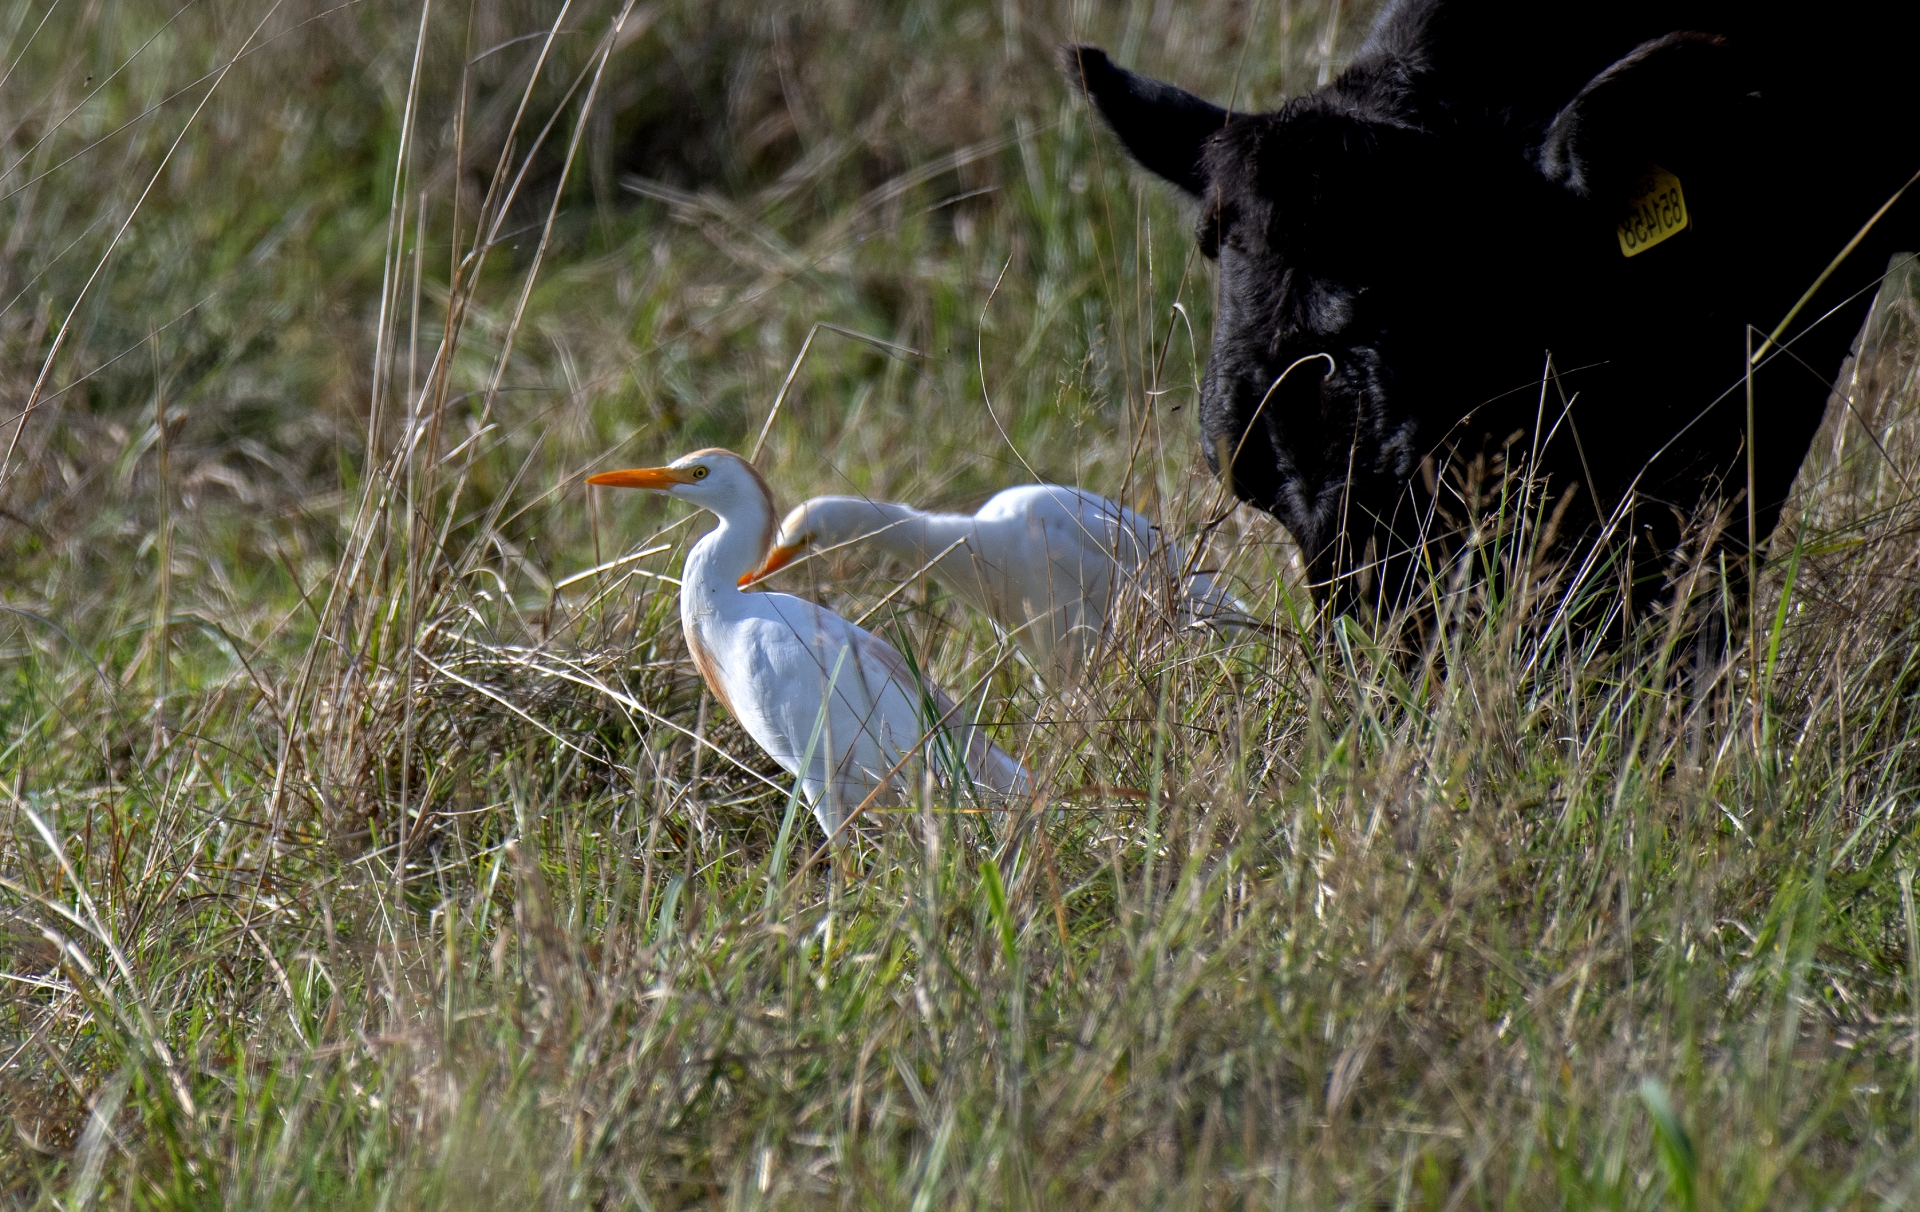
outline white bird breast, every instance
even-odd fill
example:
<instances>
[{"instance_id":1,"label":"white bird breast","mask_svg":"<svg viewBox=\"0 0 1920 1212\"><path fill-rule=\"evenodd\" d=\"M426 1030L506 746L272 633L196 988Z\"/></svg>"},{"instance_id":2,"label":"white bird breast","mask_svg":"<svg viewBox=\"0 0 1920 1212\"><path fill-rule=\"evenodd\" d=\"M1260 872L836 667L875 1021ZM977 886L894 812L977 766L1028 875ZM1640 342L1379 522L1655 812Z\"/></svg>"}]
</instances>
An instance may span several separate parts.
<instances>
[{"instance_id":1,"label":"white bird breast","mask_svg":"<svg viewBox=\"0 0 1920 1212\"><path fill-rule=\"evenodd\" d=\"M748 594L749 612L734 620L699 619L702 641L715 659L726 693L745 729L782 767L796 776L802 796L812 803L824 829L831 831L921 739L928 726L924 695L897 653L874 636L810 602L784 593ZM827 711L821 712L831 684L833 694Z\"/></svg>"}]
</instances>

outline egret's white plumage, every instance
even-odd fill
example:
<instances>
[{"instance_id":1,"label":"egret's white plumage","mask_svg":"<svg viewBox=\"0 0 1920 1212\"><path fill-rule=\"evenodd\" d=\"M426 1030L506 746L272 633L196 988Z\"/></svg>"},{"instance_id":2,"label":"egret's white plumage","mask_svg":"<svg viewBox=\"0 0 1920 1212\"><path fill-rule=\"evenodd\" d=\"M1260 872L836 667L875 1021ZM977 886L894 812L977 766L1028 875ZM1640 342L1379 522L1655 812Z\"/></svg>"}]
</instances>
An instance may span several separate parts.
<instances>
[{"instance_id":1,"label":"egret's white plumage","mask_svg":"<svg viewBox=\"0 0 1920 1212\"><path fill-rule=\"evenodd\" d=\"M1166 607L1169 587L1180 622L1204 621L1230 624L1246 617L1227 589L1206 573L1187 573L1183 552L1139 514L1097 494L1056 485L1036 484L1002 490L972 515L924 512L906 505L841 496L816 497L788 513L767 559L751 579L767 575L807 552L860 540L927 571L969 605L997 623L1040 670L1057 676L1080 668L1123 595L1134 594Z\"/></svg>"},{"instance_id":2,"label":"egret's white plumage","mask_svg":"<svg viewBox=\"0 0 1920 1212\"><path fill-rule=\"evenodd\" d=\"M654 490L716 513L720 524L695 545L682 572L681 614L692 658L709 687L759 745L797 780L798 788L829 835L936 725L940 731L921 752L940 770L945 756L960 756L970 779L999 793L1023 793L1031 787L1028 771L956 710L949 696L917 676L893 646L827 609L786 593L741 593L738 583L764 562L774 536L776 515L770 492L755 468L732 452L712 448L685 456L666 467L605 473L589 478L591 484ZM903 769L882 795L893 800L911 781Z\"/></svg>"}]
</instances>

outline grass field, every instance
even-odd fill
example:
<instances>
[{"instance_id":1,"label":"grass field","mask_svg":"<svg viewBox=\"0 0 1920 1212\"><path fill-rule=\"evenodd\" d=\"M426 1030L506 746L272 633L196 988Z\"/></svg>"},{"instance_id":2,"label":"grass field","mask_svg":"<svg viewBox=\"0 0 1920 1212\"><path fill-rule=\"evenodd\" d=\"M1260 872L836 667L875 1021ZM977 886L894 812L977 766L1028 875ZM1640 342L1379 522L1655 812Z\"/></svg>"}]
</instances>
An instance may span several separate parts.
<instances>
[{"instance_id":1,"label":"grass field","mask_svg":"<svg viewBox=\"0 0 1920 1212\"><path fill-rule=\"evenodd\" d=\"M1053 73L1051 47L1070 36L1215 97L1268 105L1337 69L1372 10L1337 0L1087 3L381 0L13 0L0 10L0 443L0 1190L13 1208L1869 1208L1920 1200L1920 928L1912 891L1920 768L1920 291L1889 283L1765 571L1753 635L1712 695L1678 695L1659 618L1620 653L1571 645L1540 602L1463 587L1441 610L1435 661L1393 661L1359 625L1316 628L1277 526L1227 505L1199 459L1193 417L1211 284L1173 200L1130 170ZM1269 627L1229 639L1128 619L1093 679L1049 690L940 590L855 558L810 561L782 581L869 621L949 685L984 690L999 735L1055 793L1046 809L992 822L931 789L913 810L881 814L840 861L801 867L821 839L772 766L702 689L682 646L673 577L699 522L658 499L585 490L585 473L754 441L779 397L761 461L782 501L842 491L960 507L1036 475L1105 491L1207 546Z\"/></svg>"}]
</instances>

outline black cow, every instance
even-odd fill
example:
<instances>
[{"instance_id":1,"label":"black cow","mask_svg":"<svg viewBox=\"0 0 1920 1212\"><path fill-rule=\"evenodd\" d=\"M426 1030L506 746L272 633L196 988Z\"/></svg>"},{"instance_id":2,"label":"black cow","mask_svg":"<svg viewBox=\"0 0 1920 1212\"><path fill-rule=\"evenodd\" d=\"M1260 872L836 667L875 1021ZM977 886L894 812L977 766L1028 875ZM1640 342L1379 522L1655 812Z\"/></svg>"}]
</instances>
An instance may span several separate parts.
<instances>
[{"instance_id":1,"label":"black cow","mask_svg":"<svg viewBox=\"0 0 1920 1212\"><path fill-rule=\"evenodd\" d=\"M1065 47L1064 64L1139 163L1199 201L1198 241L1218 266L1218 303L1200 410L1206 455L1239 497L1276 515L1299 543L1319 592L1339 609L1400 603L1468 516L1449 491L1468 459L1526 456L1563 510L1560 537L1609 535L1641 603L1654 598L1689 540L1686 519L1705 504L1733 520L1711 551L1738 567L1748 539L1746 348L1755 327L1753 532L1769 535L1890 252L1920 246L1920 197L1895 202L1797 313L1794 306L1870 219L1919 169L1920 2L1867 0L1821 8L1775 1L1390 0L1349 67L1330 83L1266 113L1236 113L1118 67L1095 47ZM1783 344L1764 341L1791 314Z\"/></svg>"}]
</instances>

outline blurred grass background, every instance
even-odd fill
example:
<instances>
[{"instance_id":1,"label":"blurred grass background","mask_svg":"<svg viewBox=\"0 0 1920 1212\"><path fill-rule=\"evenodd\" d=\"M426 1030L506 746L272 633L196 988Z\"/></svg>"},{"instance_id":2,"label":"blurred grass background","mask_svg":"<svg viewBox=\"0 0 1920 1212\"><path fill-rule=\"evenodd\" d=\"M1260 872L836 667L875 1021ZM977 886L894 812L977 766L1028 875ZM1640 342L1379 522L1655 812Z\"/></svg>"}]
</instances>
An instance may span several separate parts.
<instances>
[{"instance_id":1,"label":"blurred grass background","mask_svg":"<svg viewBox=\"0 0 1920 1212\"><path fill-rule=\"evenodd\" d=\"M1757 640L1714 695L1689 701L1660 668L1539 638L1538 603L1477 601L1443 617L1440 663L1409 671L1353 626L1313 632L1277 527L1226 507L1192 440L1210 285L1178 206L1128 167L1055 75L1053 46L1079 39L1212 97L1262 107L1327 79L1361 36L1372 7L1339 1L608 3L24 0L0 12L0 400L0 1134L0 1186L13 1207L1874 1207L1911 1202L1920 1114L1920 972L1914 904L1915 287L1890 280L1776 549ZM1147 789L1145 803L1077 797L1002 831L938 802L876 822L845 869L791 874L816 842L749 741L702 692L680 644L672 577L694 524L660 501L583 490L585 472L753 442L791 374L761 462L784 501L839 491L959 507L1037 475L1113 494L1207 548L1272 628L1231 642L1130 620L1095 680L1048 689L936 588L911 586L872 622L953 686L985 679L1001 734L1057 788L1093 782ZM784 586L862 613L913 570L815 560Z\"/></svg>"}]
</instances>

